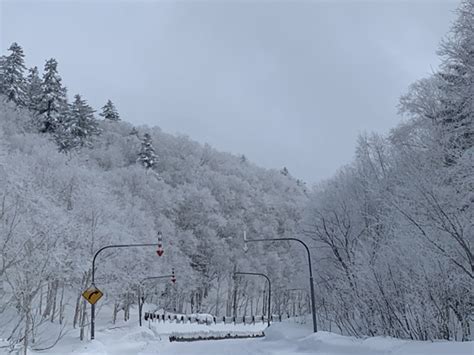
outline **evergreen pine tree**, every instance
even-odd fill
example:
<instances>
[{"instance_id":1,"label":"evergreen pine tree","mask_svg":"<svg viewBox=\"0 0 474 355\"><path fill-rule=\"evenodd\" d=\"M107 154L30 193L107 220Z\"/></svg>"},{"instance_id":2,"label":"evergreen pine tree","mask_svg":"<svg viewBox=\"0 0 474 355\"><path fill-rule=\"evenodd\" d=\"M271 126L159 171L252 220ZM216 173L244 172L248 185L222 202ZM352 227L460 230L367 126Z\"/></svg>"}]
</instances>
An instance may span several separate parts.
<instances>
[{"instance_id":1,"label":"evergreen pine tree","mask_svg":"<svg viewBox=\"0 0 474 355\"><path fill-rule=\"evenodd\" d=\"M78 138L74 137L71 131L73 126L71 118L71 104L65 107L67 108L62 109L60 114L58 117L58 124L55 126L54 131L49 131L53 136L58 147L60 152L67 152L75 148L79 145L78 142Z\"/></svg>"},{"instance_id":2,"label":"evergreen pine tree","mask_svg":"<svg viewBox=\"0 0 474 355\"><path fill-rule=\"evenodd\" d=\"M36 66L29 69L29 74L27 78L26 95L26 105L30 110L35 111L39 110L42 94L42 82L39 76L39 72Z\"/></svg>"},{"instance_id":3,"label":"evergreen pine tree","mask_svg":"<svg viewBox=\"0 0 474 355\"><path fill-rule=\"evenodd\" d=\"M10 47L11 54L3 58L1 62L2 67L1 72L1 92L6 96L8 101L12 101L19 105L24 105L26 100L26 84L24 76L24 72L26 68L24 62L24 56L23 49L15 41Z\"/></svg>"},{"instance_id":4,"label":"evergreen pine tree","mask_svg":"<svg viewBox=\"0 0 474 355\"><path fill-rule=\"evenodd\" d=\"M100 133L97 121L94 116L94 111L80 95L75 95L73 103L70 106L66 120L63 124L63 129L66 133L66 142L63 141L62 145L66 150L77 146L82 147L88 145L92 136L97 135Z\"/></svg>"},{"instance_id":5,"label":"evergreen pine tree","mask_svg":"<svg viewBox=\"0 0 474 355\"><path fill-rule=\"evenodd\" d=\"M137 137L138 138L139 138L139 134L138 130L134 127L133 127L129 134L129 135L133 135Z\"/></svg>"},{"instance_id":6,"label":"evergreen pine tree","mask_svg":"<svg viewBox=\"0 0 474 355\"><path fill-rule=\"evenodd\" d=\"M62 86L62 80L57 70L57 63L55 59L51 59L46 62L43 76L41 100L39 101L38 111L40 115L41 126L40 130L43 132L53 132L57 130L61 123L61 118L67 109L66 88Z\"/></svg>"},{"instance_id":7,"label":"evergreen pine tree","mask_svg":"<svg viewBox=\"0 0 474 355\"><path fill-rule=\"evenodd\" d=\"M108 100L106 104L102 107L102 111L99 115L103 117L108 120L115 121L119 121L120 117L117 110L115 106L112 102L111 100Z\"/></svg>"},{"instance_id":8,"label":"evergreen pine tree","mask_svg":"<svg viewBox=\"0 0 474 355\"><path fill-rule=\"evenodd\" d=\"M154 148L153 148L151 136L147 133L145 133L141 144L141 148L137 160L147 169L153 169L156 163L156 160L157 156L156 156Z\"/></svg>"}]
</instances>

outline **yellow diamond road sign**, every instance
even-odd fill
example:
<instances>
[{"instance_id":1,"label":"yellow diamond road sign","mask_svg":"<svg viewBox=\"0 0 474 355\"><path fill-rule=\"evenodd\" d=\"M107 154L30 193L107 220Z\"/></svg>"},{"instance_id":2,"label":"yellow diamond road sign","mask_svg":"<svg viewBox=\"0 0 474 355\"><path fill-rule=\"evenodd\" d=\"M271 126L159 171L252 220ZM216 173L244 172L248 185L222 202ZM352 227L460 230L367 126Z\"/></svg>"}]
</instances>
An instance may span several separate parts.
<instances>
[{"instance_id":1,"label":"yellow diamond road sign","mask_svg":"<svg viewBox=\"0 0 474 355\"><path fill-rule=\"evenodd\" d=\"M91 286L82 293L82 296L91 304L95 304L103 295L103 294L99 289L94 286Z\"/></svg>"}]
</instances>

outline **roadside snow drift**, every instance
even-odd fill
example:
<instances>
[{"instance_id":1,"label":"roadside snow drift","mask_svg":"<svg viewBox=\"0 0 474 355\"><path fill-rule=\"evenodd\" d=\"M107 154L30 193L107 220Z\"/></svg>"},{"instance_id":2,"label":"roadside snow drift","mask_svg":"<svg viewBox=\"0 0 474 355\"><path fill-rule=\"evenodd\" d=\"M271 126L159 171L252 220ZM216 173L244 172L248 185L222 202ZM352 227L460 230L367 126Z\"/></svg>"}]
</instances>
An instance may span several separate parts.
<instances>
[{"instance_id":1,"label":"roadside snow drift","mask_svg":"<svg viewBox=\"0 0 474 355\"><path fill-rule=\"evenodd\" d=\"M379 337L359 339L322 331L313 335L310 324L298 324L290 320L282 323L276 323L266 329L261 325L246 325L220 324L214 325L196 324L150 323L140 327L130 322L113 327L111 325L103 326L98 330L94 341L80 342L77 338L77 334L68 333L55 348L42 352L31 352L31 354L59 354L104 355L143 355L148 354L215 355L270 354L284 355L299 354L337 355L473 355L474 342L428 342L401 340L385 337ZM192 342L169 342L169 335L208 334L253 332L257 332L264 330L266 336L262 338L216 340Z\"/></svg>"}]
</instances>

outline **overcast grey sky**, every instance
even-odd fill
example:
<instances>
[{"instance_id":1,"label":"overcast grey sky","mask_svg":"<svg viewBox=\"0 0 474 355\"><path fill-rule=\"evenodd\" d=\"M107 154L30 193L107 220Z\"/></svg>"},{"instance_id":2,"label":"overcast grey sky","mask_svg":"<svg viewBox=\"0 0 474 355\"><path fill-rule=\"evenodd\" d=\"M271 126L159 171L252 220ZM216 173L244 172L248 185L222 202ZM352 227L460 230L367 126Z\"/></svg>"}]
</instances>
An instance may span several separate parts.
<instances>
[{"instance_id":1,"label":"overcast grey sky","mask_svg":"<svg viewBox=\"0 0 474 355\"><path fill-rule=\"evenodd\" d=\"M411 82L430 73L439 64L435 52L441 38L449 29L458 1L384 1L161 1L1 1L1 49L4 54L11 42L16 41L24 47L28 66L43 66L45 59L52 57L58 59L60 72L71 96L79 92L97 109L109 98L116 103L124 120L137 124L157 125L168 133L183 133L200 142L207 142L217 149L245 155L257 164L271 168L287 167L293 175L312 183L331 176L338 168L352 159L358 134L365 131L387 132L401 120L396 113L397 100Z\"/></svg>"}]
</instances>

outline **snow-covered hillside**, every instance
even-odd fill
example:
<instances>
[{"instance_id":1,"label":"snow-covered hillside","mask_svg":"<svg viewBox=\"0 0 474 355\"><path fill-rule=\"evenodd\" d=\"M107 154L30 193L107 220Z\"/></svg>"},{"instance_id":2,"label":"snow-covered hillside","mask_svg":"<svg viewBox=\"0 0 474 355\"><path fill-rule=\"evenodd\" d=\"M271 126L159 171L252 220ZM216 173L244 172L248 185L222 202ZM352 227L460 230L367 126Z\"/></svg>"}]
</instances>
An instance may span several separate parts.
<instances>
[{"instance_id":1,"label":"snow-covered hillside","mask_svg":"<svg viewBox=\"0 0 474 355\"><path fill-rule=\"evenodd\" d=\"M474 0L462 0L451 32L440 47L440 65L433 74L412 84L398 106L406 119L386 135L361 134L352 161L340 168L334 176L310 188L285 167L264 170L243 156L225 153L184 136L167 134L158 127L132 126L109 99L98 115L81 95L69 96L60 74L61 65L55 58L47 59L42 73L37 67L27 70L22 46L14 42L0 59L0 350L38 351L56 344L51 353L189 353L320 353L399 354L466 353L472 349L473 330L474 226ZM272 325L264 339L169 344L164 334L186 331L226 330L229 326L153 325L140 329L135 326L134 306L145 304L146 310L184 314L205 313L213 318L254 316L283 318L312 315L320 332L312 336L306 327L290 323ZM92 320L98 319L97 340L88 342ZM86 302L102 295L95 308ZM334 102L348 104L339 93ZM333 141L345 136L335 131ZM323 154L331 160L331 151L313 153Z\"/></svg>"}]
</instances>

